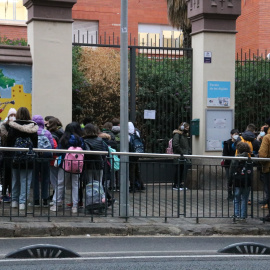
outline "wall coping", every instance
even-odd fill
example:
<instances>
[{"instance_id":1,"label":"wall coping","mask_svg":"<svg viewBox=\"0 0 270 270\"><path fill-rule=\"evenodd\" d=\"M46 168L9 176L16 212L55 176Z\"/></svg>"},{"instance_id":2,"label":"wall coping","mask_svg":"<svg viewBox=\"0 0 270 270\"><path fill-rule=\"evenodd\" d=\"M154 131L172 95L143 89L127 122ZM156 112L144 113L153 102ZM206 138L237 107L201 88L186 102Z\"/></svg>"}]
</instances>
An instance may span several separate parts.
<instances>
[{"instance_id":1,"label":"wall coping","mask_svg":"<svg viewBox=\"0 0 270 270\"><path fill-rule=\"evenodd\" d=\"M6 45L0 45L0 63L4 63L23 64L32 65L32 59L30 51L30 46L26 46Z\"/></svg>"}]
</instances>

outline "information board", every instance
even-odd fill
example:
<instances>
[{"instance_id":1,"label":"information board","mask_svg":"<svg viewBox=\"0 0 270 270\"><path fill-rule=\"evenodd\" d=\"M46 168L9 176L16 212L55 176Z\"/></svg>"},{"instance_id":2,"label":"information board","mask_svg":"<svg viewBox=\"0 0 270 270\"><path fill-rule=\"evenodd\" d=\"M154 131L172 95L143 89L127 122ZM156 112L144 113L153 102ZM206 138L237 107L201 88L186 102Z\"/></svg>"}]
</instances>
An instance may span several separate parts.
<instances>
[{"instance_id":1,"label":"information board","mask_svg":"<svg viewBox=\"0 0 270 270\"><path fill-rule=\"evenodd\" d=\"M231 109L206 109L206 151L222 151L222 142L229 139L230 137L230 132L233 128L234 122L233 114L233 110Z\"/></svg>"},{"instance_id":2,"label":"information board","mask_svg":"<svg viewBox=\"0 0 270 270\"><path fill-rule=\"evenodd\" d=\"M207 106L210 107L229 107L230 105L230 82L228 81L208 81L207 86Z\"/></svg>"}]
</instances>

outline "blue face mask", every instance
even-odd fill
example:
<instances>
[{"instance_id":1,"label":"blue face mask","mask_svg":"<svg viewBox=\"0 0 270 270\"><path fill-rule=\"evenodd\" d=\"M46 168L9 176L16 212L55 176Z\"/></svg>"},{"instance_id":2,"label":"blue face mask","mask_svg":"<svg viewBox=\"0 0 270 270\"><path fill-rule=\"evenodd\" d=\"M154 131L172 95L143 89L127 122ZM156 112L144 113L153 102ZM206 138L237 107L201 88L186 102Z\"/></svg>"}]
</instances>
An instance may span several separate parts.
<instances>
[{"instance_id":1,"label":"blue face mask","mask_svg":"<svg viewBox=\"0 0 270 270\"><path fill-rule=\"evenodd\" d=\"M261 137L265 136L265 132L263 131L261 131L260 134Z\"/></svg>"}]
</instances>

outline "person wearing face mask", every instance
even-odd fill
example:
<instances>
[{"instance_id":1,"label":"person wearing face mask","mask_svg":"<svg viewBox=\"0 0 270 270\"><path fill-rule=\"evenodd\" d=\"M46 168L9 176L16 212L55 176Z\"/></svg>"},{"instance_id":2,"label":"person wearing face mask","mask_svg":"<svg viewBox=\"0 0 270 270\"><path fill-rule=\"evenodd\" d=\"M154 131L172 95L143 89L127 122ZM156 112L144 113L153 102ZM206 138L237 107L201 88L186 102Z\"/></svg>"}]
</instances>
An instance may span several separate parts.
<instances>
[{"instance_id":1,"label":"person wearing face mask","mask_svg":"<svg viewBox=\"0 0 270 270\"><path fill-rule=\"evenodd\" d=\"M179 128L174 130L173 133L173 141L172 139L173 152L174 154L185 155L191 155L191 150L188 137L189 135L189 129L190 125L186 122L182 122L179 127ZM176 190L182 190L187 189L185 185L188 167L189 167L191 163L190 161L186 162L186 166L177 159L177 160L174 161L180 166L175 166L174 180L173 189Z\"/></svg>"},{"instance_id":2,"label":"person wearing face mask","mask_svg":"<svg viewBox=\"0 0 270 270\"><path fill-rule=\"evenodd\" d=\"M239 136L239 130L237 129L232 129L230 133L231 137L231 138L226 141L223 142L223 147L222 156L235 156L236 148L235 143L237 140ZM229 174L229 170L231 162L231 160L225 159L222 165L225 167L225 171L226 175L228 192L228 200L232 200L233 198L232 186L228 183L230 183Z\"/></svg>"},{"instance_id":3,"label":"person wearing face mask","mask_svg":"<svg viewBox=\"0 0 270 270\"><path fill-rule=\"evenodd\" d=\"M4 175L3 180L2 197L2 201L8 204L11 200L11 198L9 194L11 194L11 182L12 178L11 169L11 164L10 160L12 155L10 151L5 151L7 152L3 152L3 161ZM4 123L2 124L0 128L1 138L1 146L3 147L7 147L7 138L10 126L9 125L10 122L16 120L16 114L17 112L15 108L10 108L10 109Z\"/></svg>"}]
</instances>

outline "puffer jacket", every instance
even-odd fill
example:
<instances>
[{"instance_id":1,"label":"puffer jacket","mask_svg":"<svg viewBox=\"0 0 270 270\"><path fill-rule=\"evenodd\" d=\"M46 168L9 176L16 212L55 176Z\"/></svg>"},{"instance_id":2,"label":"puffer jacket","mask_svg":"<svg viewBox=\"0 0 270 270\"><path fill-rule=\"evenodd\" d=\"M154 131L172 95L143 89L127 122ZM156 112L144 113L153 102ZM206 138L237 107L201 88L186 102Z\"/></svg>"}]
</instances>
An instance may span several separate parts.
<instances>
[{"instance_id":1,"label":"puffer jacket","mask_svg":"<svg viewBox=\"0 0 270 270\"><path fill-rule=\"evenodd\" d=\"M176 154L185 155L189 155L191 154L191 150L189 145L189 141L186 133L177 129L173 131L173 139L172 143L173 147L173 153Z\"/></svg>"},{"instance_id":2,"label":"puffer jacket","mask_svg":"<svg viewBox=\"0 0 270 270\"><path fill-rule=\"evenodd\" d=\"M9 124L10 128L8 133L7 140L7 146L10 147L14 147L17 138L20 137L24 138L28 137L31 139L34 148L37 148L38 141L38 137L37 133L38 129L38 125L34 121L28 120L17 120L9 122ZM28 166L29 169L33 168L31 163L29 163ZM13 163L13 168L17 168L19 166L14 164ZM20 168L24 168L22 163Z\"/></svg>"},{"instance_id":3,"label":"puffer jacket","mask_svg":"<svg viewBox=\"0 0 270 270\"><path fill-rule=\"evenodd\" d=\"M84 139L86 150L95 151L108 151L108 148L104 143L101 137L95 137L85 136ZM100 155L92 155L86 154L85 157L85 161L89 161L87 162L85 162L85 168L93 170L94 169L100 170L104 168L104 157L103 157Z\"/></svg>"},{"instance_id":4,"label":"puffer jacket","mask_svg":"<svg viewBox=\"0 0 270 270\"><path fill-rule=\"evenodd\" d=\"M267 135L264 136L259 150L259 157L262 158L270 158L270 129L268 129ZM265 162L261 162L262 166L262 172L265 173L269 173L270 171L270 161L263 161Z\"/></svg>"},{"instance_id":5,"label":"puffer jacket","mask_svg":"<svg viewBox=\"0 0 270 270\"><path fill-rule=\"evenodd\" d=\"M41 135L42 131L45 130L44 135L45 136L49 139L50 142L53 150L54 146L54 144L52 135L49 131L44 129L44 120L42 116L40 115L34 115L32 119L33 121L37 123L38 127L39 127L37 133L39 135Z\"/></svg>"}]
</instances>

